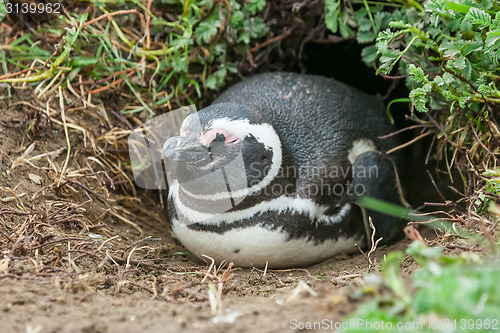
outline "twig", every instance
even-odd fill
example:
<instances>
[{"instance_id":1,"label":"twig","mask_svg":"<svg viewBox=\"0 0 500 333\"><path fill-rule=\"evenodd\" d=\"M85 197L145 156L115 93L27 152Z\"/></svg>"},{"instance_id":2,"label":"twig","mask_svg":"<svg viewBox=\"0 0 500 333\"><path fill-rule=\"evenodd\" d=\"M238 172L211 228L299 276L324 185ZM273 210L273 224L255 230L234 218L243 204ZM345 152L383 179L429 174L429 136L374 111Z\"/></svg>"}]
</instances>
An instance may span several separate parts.
<instances>
[{"instance_id":1,"label":"twig","mask_svg":"<svg viewBox=\"0 0 500 333\"><path fill-rule=\"evenodd\" d=\"M371 266L373 266L370 256L376 249L379 243L383 238L381 237L375 241L374 240L375 235L376 233L376 229L374 225L371 217L369 217L369 225L372 230L371 241L371 246L370 250L367 255L367 257Z\"/></svg>"},{"instance_id":2,"label":"twig","mask_svg":"<svg viewBox=\"0 0 500 333\"><path fill-rule=\"evenodd\" d=\"M401 133L406 131L418 128L424 128L431 127L430 125L426 124L419 124L415 125L412 125L390 133L385 135L379 136L378 138L383 140Z\"/></svg>"},{"instance_id":3,"label":"twig","mask_svg":"<svg viewBox=\"0 0 500 333\"><path fill-rule=\"evenodd\" d=\"M280 35L279 35L267 40L261 44L258 45L250 49L249 51L253 53L266 46L280 40L285 38L289 36L292 30L288 30L285 28L284 27L284 32Z\"/></svg>"},{"instance_id":4,"label":"twig","mask_svg":"<svg viewBox=\"0 0 500 333\"><path fill-rule=\"evenodd\" d=\"M67 149L67 153L65 162L61 171L61 174L58 181L57 187L59 187L67 167L69 160L71 152L71 143L70 143L68 130L66 122L65 109L63 96L61 86L58 87L59 95L59 102L61 110L61 115L66 139Z\"/></svg>"},{"instance_id":5,"label":"twig","mask_svg":"<svg viewBox=\"0 0 500 333\"><path fill-rule=\"evenodd\" d=\"M356 247L363 256L368 263L370 266L371 264L370 260L367 256L357 243L355 245Z\"/></svg>"},{"instance_id":6,"label":"twig","mask_svg":"<svg viewBox=\"0 0 500 333\"><path fill-rule=\"evenodd\" d=\"M445 198L437 186L430 172L428 171L430 170L426 170L427 173L434 187L444 203L445 201L446 203L446 199Z\"/></svg>"},{"instance_id":7,"label":"twig","mask_svg":"<svg viewBox=\"0 0 500 333\"><path fill-rule=\"evenodd\" d=\"M117 236L114 236L110 238L109 238L102 243L99 247L92 252L93 256L94 255L98 252L109 242L115 239L119 238L119 235L115 235Z\"/></svg>"},{"instance_id":8,"label":"twig","mask_svg":"<svg viewBox=\"0 0 500 333\"><path fill-rule=\"evenodd\" d=\"M201 282L203 283L207 279L210 274L211 270L214 266L215 264L215 260L212 258L204 254L200 255L210 260L211 262L211 263L204 277Z\"/></svg>"},{"instance_id":9,"label":"twig","mask_svg":"<svg viewBox=\"0 0 500 333\"><path fill-rule=\"evenodd\" d=\"M111 17L118 15L125 14L135 13L139 15L142 19L144 15L135 9L131 9L129 10L121 10L111 13L106 13L96 18L86 22L82 25L82 27L86 27L86 26L96 22L104 18L108 18L108 20L111 20Z\"/></svg>"},{"instance_id":10,"label":"twig","mask_svg":"<svg viewBox=\"0 0 500 333\"><path fill-rule=\"evenodd\" d=\"M420 135L405 143L391 149L386 152L386 154L390 154L394 152L410 145L421 139L426 136L433 134L435 133L433 131L429 131Z\"/></svg>"}]
</instances>

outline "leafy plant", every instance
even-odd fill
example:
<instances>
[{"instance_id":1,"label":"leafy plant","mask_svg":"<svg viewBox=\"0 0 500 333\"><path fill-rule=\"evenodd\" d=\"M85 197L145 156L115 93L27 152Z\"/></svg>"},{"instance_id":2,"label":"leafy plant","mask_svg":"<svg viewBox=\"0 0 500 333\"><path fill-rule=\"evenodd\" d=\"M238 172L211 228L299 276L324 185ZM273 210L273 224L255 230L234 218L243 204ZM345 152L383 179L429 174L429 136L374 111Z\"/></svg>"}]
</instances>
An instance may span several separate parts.
<instances>
[{"instance_id":1,"label":"leafy plant","mask_svg":"<svg viewBox=\"0 0 500 333\"><path fill-rule=\"evenodd\" d=\"M162 8L148 8L147 1L129 1L115 0L103 2L94 0L89 3L96 9L92 18L82 10L75 9L69 18L61 16L54 22L42 26L36 34L25 32L6 46L6 62L10 67L0 79L4 83L17 84L31 81L36 87L40 97L54 86L60 86L64 89L79 77L85 88L85 97L121 86L126 87L133 97L131 104L122 109L123 113L147 111L150 117L155 114L155 109L170 106L172 102L178 105L191 104L193 92L200 97L201 93L200 85L215 90L224 85L227 73L237 71L237 64L227 57L227 52L238 52L244 55L252 46L252 42L265 36L268 29L258 14L267 2L260 0L253 0L243 4L233 0L221 2L209 0L187 1L176 0L162 1L158 4ZM43 35L51 36L51 40L57 40L58 47L54 53L50 50L51 44L38 38ZM139 23L139 28L134 30L133 25Z\"/></svg>"},{"instance_id":2,"label":"leafy plant","mask_svg":"<svg viewBox=\"0 0 500 333\"><path fill-rule=\"evenodd\" d=\"M479 193L478 198L475 204L483 210L487 209L491 206L489 205L494 203L494 196L500 196L500 169L496 169L492 170L486 170L483 174L483 179L486 184L484 192Z\"/></svg>"},{"instance_id":3,"label":"leafy plant","mask_svg":"<svg viewBox=\"0 0 500 333\"><path fill-rule=\"evenodd\" d=\"M413 110L428 113L426 124L431 129L437 132L439 156L444 159L450 171L452 165L462 165L460 171L473 171L479 179L482 172L495 167L500 153L498 149L498 137L499 125L496 116L500 107L500 91L497 86L500 79L500 2L488 0L427 0L423 1L407 0L389 1L349 0L345 1L325 0L325 22L330 30L347 38L356 38L359 43L367 44L362 53L363 60L367 65L377 67L376 73L393 79L404 78L410 90L409 97ZM488 178L482 178L486 181L478 187L486 189L488 200L500 198ZM475 203L486 208L486 202L479 200ZM448 148L452 151L451 159L448 155ZM464 170L463 164L469 164L469 168ZM465 176L460 174L466 185ZM392 102L405 100L399 99Z\"/></svg>"},{"instance_id":4,"label":"leafy plant","mask_svg":"<svg viewBox=\"0 0 500 333\"><path fill-rule=\"evenodd\" d=\"M476 111L483 111L485 103L500 103L500 93L494 81L499 79L500 45L500 4L494 1L478 1L463 0L458 3L446 0L410 1L381 1L377 2L357 1L347 1L344 10L340 8L340 1L326 0L325 7L327 27L334 33L338 32L345 37L356 36L359 43L376 43L367 47L363 52L363 59L368 66L378 60L377 74L382 73L388 75L396 68L400 74L408 75L408 84L413 88L410 95L417 110L423 112L428 111L427 105L432 105L435 110L443 106L443 101L459 104L460 108L466 108ZM363 3L364 7L355 10L356 3Z\"/></svg>"},{"instance_id":5,"label":"leafy plant","mask_svg":"<svg viewBox=\"0 0 500 333\"><path fill-rule=\"evenodd\" d=\"M344 321L358 323L346 332L381 332L391 330L406 332L434 331L439 332L486 332L494 330L494 326L498 327L500 318L500 286L498 282L500 270L496 264L487 264L474 255L466 254L457 257L443 256L441 247L428 247L420 242L415 242L407 249L407 254L413 257L421 267L414 272L411 281L411 285L406 284L400 274L400 265L404 256L402 252L390 253L382 266L383 283L389 292L382 288L365 288L369 290L380 290L374 299L361 305L356 312ZM374 280L368 277L367 281ZM378 325L379 329L372 327Z\"/></svg>"}]
</instances>

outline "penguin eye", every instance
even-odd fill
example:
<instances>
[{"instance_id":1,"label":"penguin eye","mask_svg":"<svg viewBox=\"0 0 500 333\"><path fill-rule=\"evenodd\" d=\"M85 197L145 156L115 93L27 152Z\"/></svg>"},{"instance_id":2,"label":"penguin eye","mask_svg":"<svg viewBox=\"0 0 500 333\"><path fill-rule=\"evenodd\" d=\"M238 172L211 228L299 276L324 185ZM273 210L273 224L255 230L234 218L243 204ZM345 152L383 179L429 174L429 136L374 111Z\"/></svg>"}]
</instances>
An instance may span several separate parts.
<instances>
[{"instance_id":1,"label":"penguin eye","mask_svg":"<svg viewBox=\"0 0 500 333\"><path fill-rule=\"evenodd\" d=\"M214 139L213 138L212 143L217 142L225 142L226 140L226 138L224 134L220 133L216 133L216 135Z\"/></svg>"},{"instance_id":2,"label":"penguin eye","mask_svg":"<svg viewBox=\"0 0 500 333\"><path fill-rule=\"evenodd\" d=\"M228 136L227 138L224 134L218 133L217 133L215 137L212 141L211 143L219 143L217 142L224 143L228 144L226 143L232 144L241 141L238 137L232 136Z\"/></svg>"}]
</instances>

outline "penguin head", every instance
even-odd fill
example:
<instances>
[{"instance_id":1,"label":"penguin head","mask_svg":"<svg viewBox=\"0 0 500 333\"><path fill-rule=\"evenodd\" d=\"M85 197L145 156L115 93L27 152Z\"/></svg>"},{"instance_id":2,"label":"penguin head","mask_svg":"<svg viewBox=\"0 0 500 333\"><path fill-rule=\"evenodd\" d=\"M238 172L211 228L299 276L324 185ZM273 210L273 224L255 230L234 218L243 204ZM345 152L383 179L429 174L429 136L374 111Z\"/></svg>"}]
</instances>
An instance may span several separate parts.
<instances>
[{"instance_id":1,"label":"penguin head","mask_svg":"<svg viewBox=\"0 0 500 333\"><path fill-rule=\"evenodd\" d=\"M188 116L182 123L179 136L168 139L163 146L162 153L166 159L167 167L170 171L169 176L192 193L200 195L223 195L230 191L232 197L244 196L260 190L269 184L276 176L281 166L282 156L281 142L278 134L273 127L270 121L257 110L233 103L219 103L208 107ZM225 178L224 182L217 181L216 175L223 172Z\"/></svg>"}]
</instances>

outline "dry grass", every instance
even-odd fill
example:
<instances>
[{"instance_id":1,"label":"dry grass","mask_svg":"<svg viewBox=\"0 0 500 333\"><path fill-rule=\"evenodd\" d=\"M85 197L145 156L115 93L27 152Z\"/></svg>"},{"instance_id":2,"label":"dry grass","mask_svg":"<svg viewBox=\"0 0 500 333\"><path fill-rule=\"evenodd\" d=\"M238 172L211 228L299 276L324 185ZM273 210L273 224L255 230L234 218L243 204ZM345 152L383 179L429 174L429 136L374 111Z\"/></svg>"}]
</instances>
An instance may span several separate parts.
<instances>
[{"instance_id":1,"label":"dry grass","mask_svg":"<svg viewBox=\"0 0 500 333\"><path fill-rule=\"evenodd\" d=\"M232 268L230 263L226 268L210 265L207 271L200 271L200 267L179 266L179 261L168 263L176 247L168 237L168 226L162 208L133 183L126 148L128 135L133 130L120 127L130 125L129 120L113 115L103 117L104 107L102 103L86 108L83 116L80 108L64 109L64 91L57 89L54 97L46 100L19 101L8 105L14 119L20 115L22 119L3 122L13 137L5 143L9 158L3 160L3 177L9 181L0 188L0 248L4 257L0 262L0 279L56 279L68 287L82 283L88 288L97 288L110 273L115 276L112 294L116 295L141 289L156 299L171 302L208 301L218 314L221 298ZM157 230L158 238L143 235L152 228ZM106 126L107 131L98 133L94 119L99 119L99 127ZM148 282L151 273L154 279Z\"/></svg>"}]
</instances>

